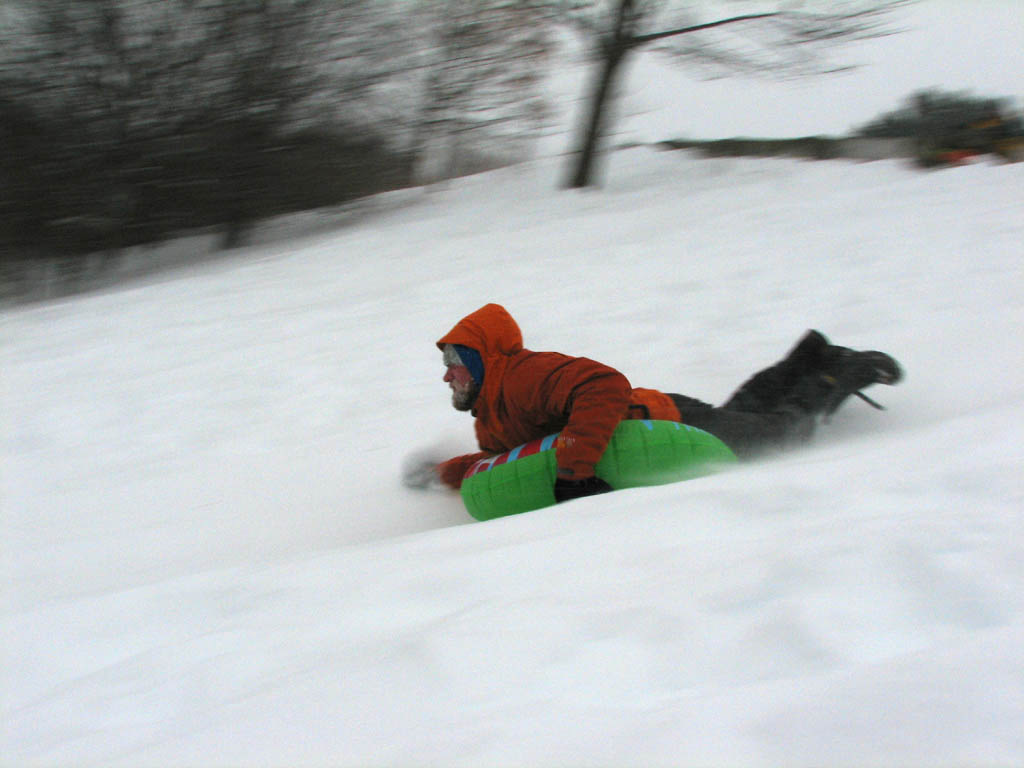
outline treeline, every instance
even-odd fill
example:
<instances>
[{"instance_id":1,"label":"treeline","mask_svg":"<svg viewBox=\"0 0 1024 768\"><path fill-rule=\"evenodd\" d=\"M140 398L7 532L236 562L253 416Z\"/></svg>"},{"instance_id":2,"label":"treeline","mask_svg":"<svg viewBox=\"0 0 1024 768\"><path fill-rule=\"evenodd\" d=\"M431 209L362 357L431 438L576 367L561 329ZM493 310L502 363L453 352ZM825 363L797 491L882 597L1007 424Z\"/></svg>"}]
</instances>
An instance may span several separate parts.
<instances>
[{"instance_id":1,"label":"treeline","mask_svg":"<svg viewBox=\"0 0 1024 768\"><path fill-rule=\"evenodd\" d=\"M815 136L786 139L736 138L713 140L676 139L660 142L660 148L694 150L707 157L791 157L821 160L839 158L863 159L912 158L919 166L928 167L959 162L972 155L992 154L1009 161L1024 160L1024 116L1014 110L1012 99L976 97L966 93L927 91L908 96L904 106L883 114L857 130L851 136L839 137Z\"/></svg>"},{"instance_id":2,"label":"treeline","mask_svg":"<svg viewBox=\"0 0 1024 768\"><path fill-rule=\"evenodd\" d=\"M994 154L1009 160L1021 159L1024 148L1024 117L1009 98L978 97L966 92L951 92L939 90L926 90L910 95L902 106L878 117L859 129L858 135L871 138L911 138L915 141L917 159L924 167L953 162L973 154Z\"/></svg>"},{"instance_id":3,"label":"treeline","mask_svg":"<svg viewBox=\"0 0 1024 768\"><path fill-rule=\"evenodd\" d=\"M742 138L712 140L698 140L676 139L660 142L658 146L664 149L686 149L695 150L706 157L790 157L821 160L837 158L847 156L844 146L847 140L837 138L814 136L789 139Z\"/></svg>"},{"instance_id":4,"label":"treeline","mask_svg":"<svg viewBox=\"0 0 1024 768\"><path fill-rule=\"evenodd\" d=\"M333 204L418 181L427 165L457 172L461 154L501 153L504 160L523 150L524 137L539 130L545 114L537 92L540 63L547 51L544 34L525 22L519 3L508 0L454 0L441 6L429 0L7 0L0 9L0 252L6 277L19 262L110 252L196 230L220 231L225 246L239 245L254 222L272 215Z\"/></svg>"},{"instance_id":5,"label":"treeline","mask_svg":"<svg viewBox=\"0 0 1024 768\"><path fill-rule=\"evenodd\" d=\"M0 283L24 264L47 260L74 270L85 260L113 263L123 249L193 232L218 233L224 246L238 245L257 221L279 214L340 203L382 190L432 181L521 159L547 122L548 110L541 85L559 31L570 27L581 34L595 68L588 82L575 149L567 157L567 186L595 185L599 140L614 132L604 107L629 56L647 46L671 53L683 62L728 73L823 70L811 49L885 34L884 18L904 0L852 0L828 11L788 9L732 15L732 3L710 4L696 16L676 14L667 4L622 0L59 0L5 0L0 5L0 241ZM946 157L949 151L1012 151L1020 137L1020 120L1003 101L930 93L864 128L861 137L914 137L921 158ZM736 140L699 143L706 153L849 157L850 141L816 137L779 142ZM761 31L741 51L729 30Z\"/></svg>"}]
</instances>

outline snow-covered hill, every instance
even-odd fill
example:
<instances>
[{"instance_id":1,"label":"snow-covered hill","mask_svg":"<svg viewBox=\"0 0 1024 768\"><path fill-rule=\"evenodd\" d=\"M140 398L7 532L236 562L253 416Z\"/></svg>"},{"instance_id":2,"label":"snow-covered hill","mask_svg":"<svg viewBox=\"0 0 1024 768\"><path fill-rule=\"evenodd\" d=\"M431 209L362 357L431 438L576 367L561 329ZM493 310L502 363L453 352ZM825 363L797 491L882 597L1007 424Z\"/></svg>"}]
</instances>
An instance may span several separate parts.
<instances>
[{"instance_id":1,"label":"snow-covered hill","mask_svg":"<svg viewBox=\"0 0 1024 768\"><path fill-rule=\"evenodd\" d=\"M894 163L706 160L640 149L615 154L603 192L557 193L551 161L467 178L334 233L279 243L107 292L3 313L2 666L4 765L1003 765L1024 764L1024 335L1022 166L978 165L923 174ZM849 402L809 449L685 484L634 490L483 524L470 522L456 495L408 491L397 482L400 464L414 450L446 455L473 449L471 419L450 409L435 339L463 315L489 301L501 302L518 318L529 347L584 354L615 365L635 383L720 401L748 374L778 357L810 326L849 346L888 350L906 366L905 384L871 392L889 411Z\"/></svg>"}]
</instances>

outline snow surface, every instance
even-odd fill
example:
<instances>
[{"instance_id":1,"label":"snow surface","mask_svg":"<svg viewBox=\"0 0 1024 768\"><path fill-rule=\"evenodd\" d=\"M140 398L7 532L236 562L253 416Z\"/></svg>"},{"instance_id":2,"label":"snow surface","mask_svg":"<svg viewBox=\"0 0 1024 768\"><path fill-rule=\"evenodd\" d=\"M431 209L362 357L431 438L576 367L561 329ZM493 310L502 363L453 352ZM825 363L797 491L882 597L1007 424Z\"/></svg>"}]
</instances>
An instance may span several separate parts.
<instances>
[{"instance_id":1,"label":"snow surface","mask_svg":"<svg viewBox=\"0 0 1024 768\"><path fill-rule=\"evenodd\" d=\"M899 164L718 159L636 149L614 155L602 192L557 192L555 160L475 176L426 193L382 198L378 212L343 230L240 251L231 257L100 293L2 313L4 597L1 618L4 765L189 766L418 765L449 766L1024 765L1024 372L1023 165L980 164L924 174ZM722 401L745 376L780 357L807 327L819 328L841 344L890 351L906 366L905 384L870 391L889 411L850 401L811 447L688 483L627 491L487 523L471 522L455 493L409 491L397 481L401 464L414 451L444 456L473 449L471 419L451 410L435 340L460 317L488 301L502 302L521 323L528 347L589 355L622 369L634 383Z\"/></svg>"}]
</instances>

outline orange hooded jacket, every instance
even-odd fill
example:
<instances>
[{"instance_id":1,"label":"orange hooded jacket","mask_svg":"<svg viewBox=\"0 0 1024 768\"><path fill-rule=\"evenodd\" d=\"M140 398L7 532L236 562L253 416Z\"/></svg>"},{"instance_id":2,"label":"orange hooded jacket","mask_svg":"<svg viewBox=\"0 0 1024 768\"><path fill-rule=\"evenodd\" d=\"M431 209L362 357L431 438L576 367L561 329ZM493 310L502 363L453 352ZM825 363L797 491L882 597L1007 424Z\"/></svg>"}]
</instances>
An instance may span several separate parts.
<instances>
[{"instance_id":1,"label":"orange hooded jacket","mask_svg":"<svg viewBox=\"0 0 1024 768\"><path fill-rule=\"evenodd\" d=\"M560 432L555 448L559 476L578 480L592 476L618 422L626 418L680 419L679 411L668 395L652 389L633 389L625 376L612 368L586 358L576 358L554 352L534 352L523 348L521 331L513 318L501 305L488 304L459 321L436 345L442 349L447 344L461 344L480 353L484 368L483 383L472 409L480 452L454 458L439 465L441 480L457 489L467 469L478 460L489 455L505 452L523 443Z\"/></svg>"}]
</instances>

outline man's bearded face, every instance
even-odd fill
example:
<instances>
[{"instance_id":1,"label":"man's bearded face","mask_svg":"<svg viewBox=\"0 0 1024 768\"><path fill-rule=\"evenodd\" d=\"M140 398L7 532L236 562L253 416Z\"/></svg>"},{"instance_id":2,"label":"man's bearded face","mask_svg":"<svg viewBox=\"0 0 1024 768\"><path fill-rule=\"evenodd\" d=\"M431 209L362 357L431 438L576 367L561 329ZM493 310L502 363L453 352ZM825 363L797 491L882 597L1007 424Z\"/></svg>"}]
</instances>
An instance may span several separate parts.
<instances>
[{"instance_id":1,"label":"man's bearded face","mask_svg":"<svg viewBox=\"0 0 1024 768\"><path fill-rule=\"evenodd\" d=\"M470 411L479 393L480 387L474 380L467 367L463 365L449 365L446 369L446 373L443 380L448 383L452 391L452 404L455 409L461 411Z\"/></svg>"}]
</instances>

